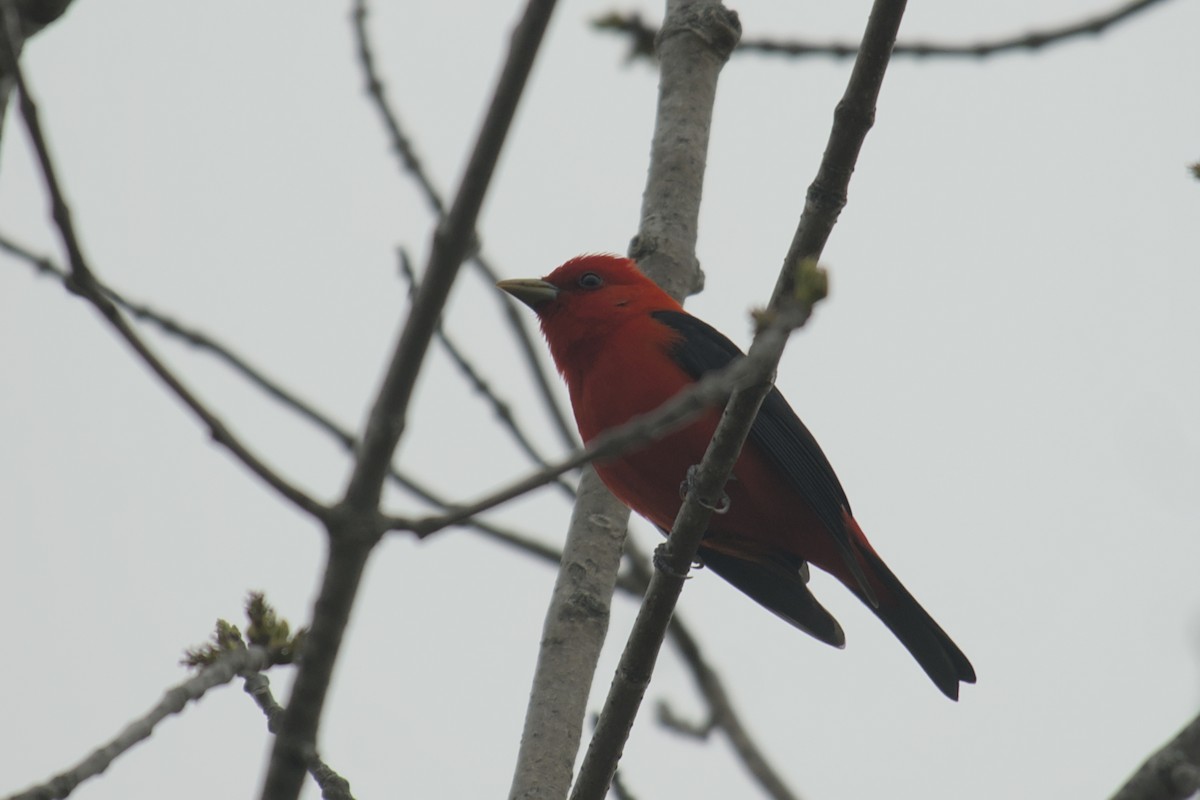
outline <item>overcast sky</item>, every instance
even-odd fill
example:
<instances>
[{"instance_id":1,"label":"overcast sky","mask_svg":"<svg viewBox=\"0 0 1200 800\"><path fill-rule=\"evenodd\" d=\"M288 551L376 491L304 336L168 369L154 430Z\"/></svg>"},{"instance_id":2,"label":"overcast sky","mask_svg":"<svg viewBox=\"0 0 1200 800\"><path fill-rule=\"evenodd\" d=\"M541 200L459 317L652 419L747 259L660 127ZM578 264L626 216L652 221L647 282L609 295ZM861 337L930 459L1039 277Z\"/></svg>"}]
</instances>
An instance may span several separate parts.
<instances>
[{"instance_id":1,"label":"overcast sky","mask_svg":"<svg viewBox=\"0 0 1200 800\"><path fill-rule=\"evenodd\" d=\"M980 682L949 703L881 624L838 584L815 575L813 589L844 625L849 646L837 652L791 629L709 573L688 582L680 607L768 755L804 798L1102 797L1200 709L1200 256L1200 185L1186 169L1200 158L1200 3L1171 0L1100 37L984 60L895 59L842 216L825 252L833 293L787 350L777 382L823 445L876 549L974 662ZM24 59L88 256L104 281L212 333L347 425L360 425L407 306L394 251L401 245L423 264L433 220L413 184L397 170L355 62L347 5L272 2L186 4L83 0L28 46ZM323 554L323 534L221 451L85 304L8 256L0 256L0 464L5 529L1 571L0 794L26 787L77 761L187 675L176 663L184 647L204 640L217 616L238 619L245 591L260 588L297 625L308 617ZM340 662L321 735L322 753L362 797L503 797L508 788L553 569L459 529L419 543L395 534L375 554ZM649 64L625 64L626 44L586 25L611 5L591 0L560 5L480 220L484 249L507 277L539 276L580 251L623 251L636 228L654 114L656 75ZM708 288L687 306L744 345L750 340L749 310L767 300L821 154L850 63L744 55L729 62L718 93L698 249ZM376 3L370 20L389 91L435 181L454 186L517 12L515 3ZM261 714L235 685L209 695L76 794L80 798L248 796L256 787L269 741ZM453 499L472 499L529 468L441 351L432 351L397 462ZM269 462L324 500L341 491L349 462L337 446L206 357L149 333L166 360ZM662 732L648 712L637 723L621 769L632 792L643 798L756 796L723 740L697 744ZM559 450L487 284L466 270L455 289L446 324L550 454ZM1110 8L1097 0L971 4L933 0L911 4L901 37L967 42L1065 22ZM9 113L0 156L0 231L62 261L19 117ZM854 40L870 4L790 1L738 5L746 34ZM492 516L547 543L560 544L571 507L547 489ZM668 650L647 695L692 715L703 709L687 671ZM637 606L621 596L594 686L597 710ZM658 534L639 520L634 535L648 549ZM290 670L270 673L283 700ZM395 492L390 510L422 508Z\"/></svg>"}]
</instances>

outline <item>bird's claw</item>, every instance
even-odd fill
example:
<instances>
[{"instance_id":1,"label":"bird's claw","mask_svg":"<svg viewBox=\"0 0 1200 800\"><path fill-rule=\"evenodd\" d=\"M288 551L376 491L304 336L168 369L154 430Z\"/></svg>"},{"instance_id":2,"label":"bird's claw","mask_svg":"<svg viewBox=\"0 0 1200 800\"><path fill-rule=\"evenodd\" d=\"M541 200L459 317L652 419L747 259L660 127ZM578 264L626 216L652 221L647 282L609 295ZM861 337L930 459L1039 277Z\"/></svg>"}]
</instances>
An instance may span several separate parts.
<instances>
[{"instance_id":1,"label":"bird's claw","mask_svg":"<svg viewBox=\"0 0 1200 800\"><path fill-rule=\"evenodd\" d=\"M721 496L715 505L702 498L698 498L699 505L719 515L727 513L732 503L727 493L722 491ZM693 465L688 468L685 479L681 483L679 489L680 499L685 501L695 484L699 467L698 465Z\"/></svg>"},{"instance_id":2,"label":"bird's claw","mask_svg":"<svg viewBox=\"0 0 1200 800\"><path fill-rule=\"evenodd\" d=\"M682 580L687 580L689 576L686 571L678 571L671 563L667 554L667 543L664 542L655 547L652 557L652 562L656 570L669 576Z\"/></svg>"}]
</instances>

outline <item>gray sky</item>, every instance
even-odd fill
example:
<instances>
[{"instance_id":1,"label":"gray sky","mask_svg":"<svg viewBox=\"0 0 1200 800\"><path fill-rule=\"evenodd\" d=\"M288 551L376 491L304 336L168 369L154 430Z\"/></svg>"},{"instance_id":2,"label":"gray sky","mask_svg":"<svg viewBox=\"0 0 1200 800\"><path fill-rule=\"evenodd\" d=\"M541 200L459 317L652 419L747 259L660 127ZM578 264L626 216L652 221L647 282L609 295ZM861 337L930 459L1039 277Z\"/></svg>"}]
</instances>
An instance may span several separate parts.
<instances>
[{"instance_id":1,"label":"gray sky","mask_svg":"<svg viewBox=\"0 0 1200 800\"><path fill-rule=\"evenodd\" d=\"M815 592L843 623L849 646L838 652L794 631L708 573L689 582L680 607L772 760L806 798L1101 797L1198 710L1200 662L1200 397L1197 229L1200 187L1185 168L1199 159L1200 4L1175 0L1100 38L985 61L895 60L843 214L825 253L833 294L786 353L777 382L826 449L874 546L977 666L979 684L947 703L882 625L830 578L814 577ZM343 5L82 2L29 46L25 60L89 257L105 281L215 334L342 421L360 423L406 307L393 249L402 244L422 264L432 221L412 183L399 173L363 91ZM0 461L7 534L0 572L5 680L0 691L0 793L23 788L76 761L186 675L176 661L221 616L238 620L244 592L260 588L296 624L307 618L322 554L322 534L220 451L84 304L8 257L0 257ZM344 649L321 738L322 753L362 797L500 797L507 791L553 570L457 529L420 544L396 535L377 552ZM508 277L540 275L580 251L623 251L636 228L657 84L648 65L624 65L625 44L586 28L607 2L565 3L557 13L481 219L484 248ZM738 56L726 68L718 94L698 250L709 284L688 308L746 345L749 309L766 301L818 162L850 63ZM515 13L512 3L376 4L371 24L390 93L436 181L454 186ZM172 720L78 797L245 794L257 785L268 737L259 710L233 685ZM470 499L528 469L440 351L426 368L399 463L454 498ZM169 362L268 460L323 499L341 490L349 462L335 446L206 358L151 335ZM661 732L648 712L638 722L621 768L638 797L754 796L724 742L695 744ZM557 446L484 282L464 272L446 322L549 451ZM1108 10L1105 2L913 3L903 36L974 41ZM0 229L61 261L18 117L10 115L0 154ZM747 34L800 32L814 39L857 37L868 3L759 3L738 7ZM548 542L560 543L570 507L549 489L493 515ZM668 652L648 694L686 714L702 709L685 668ZM594 693L598 709L636 606L619 598ZM649 548L658 535L638 521L635 536ZM282 697L291 674L271 673ZM395 494L393 510L419 508Z\"/></svg>"}]
</instances>

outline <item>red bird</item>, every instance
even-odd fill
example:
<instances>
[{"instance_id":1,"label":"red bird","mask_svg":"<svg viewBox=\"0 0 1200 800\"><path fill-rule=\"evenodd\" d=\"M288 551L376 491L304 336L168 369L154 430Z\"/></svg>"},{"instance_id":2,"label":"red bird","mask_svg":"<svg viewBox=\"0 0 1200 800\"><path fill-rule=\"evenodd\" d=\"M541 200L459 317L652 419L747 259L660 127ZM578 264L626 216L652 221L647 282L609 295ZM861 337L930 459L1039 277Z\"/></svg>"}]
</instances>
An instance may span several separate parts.
<instances>
[{"instance_id":1,"label":"red bird","mask_svg":"<svg viewBox=\"0 0 1200 800\"><path fill-rule=\"evenodd\" d=\"M943 693L957 700L960 682L975 683L972 664L877 555L853 517L844 490L817 443L776 388L764 401L726 490L725 511L714 514L698 552L703 564L787 622L834 646L844 647L845 637L838 623L807 589L808 562L833 575L868 606L900 640ZM588 255L572 259L541 280L506 280L497 285L535 311L557 367L567 383L579 431L584 441L654 409L711 370L719 369L743 354L728 338L692 315L639 271L632 260L609 255ZM691 466L699 464L720 417L714 408L682 428L625 455L594 464L598 474L615 496L664 531L669 530L681 505L681 488Z\"/></svg>"}]
</instances>

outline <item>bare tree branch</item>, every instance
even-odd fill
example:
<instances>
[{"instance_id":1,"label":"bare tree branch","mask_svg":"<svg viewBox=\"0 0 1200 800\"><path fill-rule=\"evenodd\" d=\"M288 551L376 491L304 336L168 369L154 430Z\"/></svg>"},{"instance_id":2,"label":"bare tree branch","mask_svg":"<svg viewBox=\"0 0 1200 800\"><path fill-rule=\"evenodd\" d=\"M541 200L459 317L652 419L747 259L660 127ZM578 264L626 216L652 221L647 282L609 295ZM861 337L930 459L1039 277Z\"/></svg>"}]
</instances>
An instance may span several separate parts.
<instances>
[{"instance_id":1,"label":"bare tree branch","mask_svg":"<svg viewBox=\"0 0 1200 800\"><path fill-rule=\"evenodd\" d=\"M353 432L271 377L214 336L142 302L136 301L98 281L101 291L137 320L153 325L165 334L212 356L228 366L254 386L334 439L348 451L355 451L359 441ZM521 551L557 565L562 559L561 551L535 541L514 531L477 519L462 522L494 540L503 542ZM68 274L60 266L17 243L0 232L0 249L27 263L40 273L65 282ZM453 504L409 475L392 466L387 477L394 483L428 504L444 512L453 508Z\"/></svg>"},{"instance_id":2,"label":"bare tree branch","mask_svg":"<svg viewBox=\"0 0 1200 800\"><path fill-rule=\"evenodd\" d=\"M120 310L105 293L86 260L74 228L69 208L52 160L36 106L16 58L12 31L13 17L11 6L0 6L0 64L12 75L18 89L21 114L34 147L51 202L51 213L66 253L70 270L64 278L64 287L91 303L151 370L206 426L212 439L223 446L256 475L294 505L320 520L325 521L330 510L270 468L235 436L226 426L150 349L129 324Z\"/></svg>"},{"instance_id":3,"label":"bare tree branch","mask_svg":"<svg viewBox=\"0 0 1200 800\"><path fill-rule=\"evenodd\" d=\"M1120 789L1113 795L1111 800L1185 800L1200 792L1200 716L1197 716L1157 752L1151 755Z\"/></svg>"},{"instance_id":4,"label":"bare tree branch","mask_svg":"<svg viewBox=\"0 0 1200 800\"><path fill-rule=\"evenodd\" d=\"M274 734L284 712L284 708L277 703L271 691L268 677L262 672L253 672L244 676L243 689L255 702L266 717L269 731ZM308 771L321 789L324 800L354 800L348 781L336 772L314 753L308 765Z\"/></svg>"},{"instance_id":5,"label":"bare tree branch","mask_svg":"<svg viewBox=\"0 0 1200 800\"><path fill-rule=\"evenodd\" d=\"M360 455L345 494L344 504L361 508L377 506L387 465L406 424L407 410L421 365L451 287L473 242L475 223L506 135L554 4L553 0L531 0L516 31L507 61L454 202L434 232L428 264L365 429Z\"/></svg>"},{"instance_id":6,"label":"bare tree branch","mask_svg":"<svg viewBox=\"0 0 1200 800\"><path fill-rule=\"evenodd\" d=\"M904 0L875 0L846 91L835 112L834 125L818 174L808 192L805 208L773 293L769 323L757 333L746 360L759 356L764 360L757 383L735 391L724 412L666 542L655 556L657 567L620 662L596 730L572 791L571 800L599 800L605 795L649 681L665 631L708 522L770 384L771 371L776 367L791 330L806 323L815 302L824 296L824 277L815 264L845 201L850 177L864 138L873 123L876 103L905 6Z\"/></svg>"},{"instance_id":7,"label":"bare tree branch","mask_svg":"<svg viewBox=\"0 0 1200 800\"><path fill-rule=\"evenodd\" d=\"M653 411L635 417L626 423L596 436L587 446L550 465L510 484L470 504L452 507L449 513L416 519L396 516L383 517L382 522L389 530L409 531L422 538L451 526L460 524L472 517L547 484L559 475L596 460L615 457L656 439L684 425L702 411L727 399L731 391L744 387L760 377L764 368L769 372L768 357L752 352L720 370L712 371Z\"/></svg>"},{"instance_id":8,"label":"bare tree branch","mask_svg":"<svg viewBox=\"0 0 1200 800\"><path fill-rule=\"evenodd\" d=\"M0 13L8 17L7 26L11 36L10 45L15 58L19 58L26 41L62 15L73 0L0 0ZM3 140L4 125L9 99L15 86L15 80L4 64L0 63L0 141Z\"/></svg>"},{"instance_id":9,"label":"bare tree branch","mask_svg":"<svg viewBox=\"0 0 1200 800\"><path fill-rule=\"evenodd\" d=\"M193 677L167 691L159 702L145 714L130 723L112 739L97 749L76 765L54 777L45 783L11 796L6 800L59 800L66 797L84 781L101 774L119 757L138 743L150 737L159 722L171 715L180 713L189 702L199 700L208 690L229 682L238 676L258 672L272 666L271 658L266 648L253 646L225 652L213 663L200 671Z\"/></svg>"},{"instance_id":10,"label":"bare tree branch","mask_svg":"<svg viewBox=\"0 0 1200 800\"><path fill-rule=\"evenodd\" d=\"M333 438L348 450L354 451L358 440L352 432L264 373L214 336L102 284L101 290L136 319L153 325L164 333L213 356L233 369L253 385ZM677 614L668 632L681 657L691 670L699 690L708 705L709 720L726 734L746 765L773 798L787 800L794 797L766 762L742 724L717 674L706 662L698 643ZM515 531L475 518L461 522L486 536L548 563L559 565L563 560L563 552ZM648 559L626 540L629 571L618 576L616 588L641 598L647 588L651 572ZM27 263L39 272L64 281L67 273L60 267L0 233L0 249ZM388 476L392 481L421 500L444 511L452 509L450 501L392 466Z\"/></svg>"},{"instance_id":11,"label":"bare tree branch","mask_svg":"<svg viewBox=\"0 0 1200 800\"><path fill-rule=\"evenodd\" d=\"M1165 0L1134 0L1105 13L1088 17L1073 23L995 39L962 44L921 41L897 42L892 55L922 58L929 57L981 58L1021 51L1035 51L1085 36L1098 36L1110 28ZM737 47L737 53L762 53L801 57L817 56L822 57L847 58L855 56L858 50L858 43L779 40L764 38L744 38ZM598 30L626 34L630 45L629 58L654 58L653 42L658 31L635 13L624 14L612 12L594 20L592 26Z\"/></svg>"},{"instance_id":12,"label":"bare tree branch","mask_svg":"<svg viewBox=\"0 0 1200 800\"><path fill-rule=\"evenodd\" d=\"M608 609L620 559L629 512L601 484L593 470L585 471L569 529L554 597L548 609L510 798L560 800L570 787L572 766L576 760L592 678L606 629ZM667 19L679 21L674 36L665 37L656 126L639 230L629 249L649 275L680 299L700 284L695 255L698 214L717 76L740 32L736 17L716 3L673 3ZM571 574L578 571L584 565L590 604L598 609L594 625L572 625L569 587L582 579ZM620 537L603 537L595 530L600 522L617 524ZM570 648L555 646L558 639L572 635ZM576 648L586 654L581 658L571 657ZM605 553L594 542L612 548Z\"/></svg>"},{"instance_id":13,"label":"bare tree branch","mask_svg":"<svg viewBox=\"0 0 1200 800\"><path fill-rule=\"evenodd\" d=\"M678 301L703 288L703 274L695 257L699 212L717 81L720 72L741 34L740 21L717 2L677 3L671 0L667 4L667 21L659 37L660 81L656 122L638 232L629 246L629 256L638 262L640 268Z\"/></svg>"},{"instance_id":14,"label":"bare tree branch","mask_svg":"<svg viewBox=\"0 0 1200 800\"><path fill-rule=\"evenodd\" d=\"M445 205L441 195L426 171L387 96L384 84L376 66L367 28L368 13L366 0L354 0L354 8L351 14L359 62L365 79L367 94L380 116L393 150L403 168L415 181L430 207L439 218L445 217ZM525 317L508 295L498 292L494 295L503 308L509 327L519 344L532 378L555 429L566 448L575 449L579 442L554 391L538 346L529 332ZM490 286L500 280L500 276L484 255L475 232L475 241L470 258L472 264Z\"/></svg>"},{"instance_id":15,"label":"bare tree branch","mask_svg":"<svg viewBox=\"0 0 1200 800\"><path fill-rule=\"evenodd\" d=\"M537 465L544 467L549 465L547 459L539 452L513 415L510 404L501 398L462 350L447 334L443 323L440 319L435 329L435 336L459 371L476 392L488 402L495 416L509 433L520 449ZM410 298L416 294L419 283L404 249L398 248L398 261L401 274L410 285ZM576 494L574 487L560 478L553 482L570 497L574 498Z\"/></svg>"},{"instance_id":16,"label":"bare tree branch","mask_svg":"<svg viewBox=\"0 0 1200 800\"><path fill-rule=\"evenodd\" d=\"M700 692L707 702L710 723L724 734L747 770L768 796L776 800L798 800L798 796L788 786L767 759L742 721L731 700L718 673L708 663L695 639L677 615L673 615L667 633L674 643L682 658L689 666Z\"/></svg>"},{"instance_id":17,"label":"bare tree branch","mask_svg":"<svg viewBox=\"0 0 1200 800\"><path fill-rule=\"evenodd\" d=\"M251 363L211 334L142 302L134 300L101 281L96 280L97 289L137 321L150 324L161 332L194 348L211 355L269 396L334 438L346 449L353 450L357 441L349 430L332 421L330 417ZM41 274L51 276L65 283L68 279L68 273L49 259L38 255L0 232L0 249L28 263Z\"/></svg>"},{"instance_id":18,"label":"bare tree branch","mask_svg":"<svg viewBox=\"0 0 1200 800\"><path fill-rule=\"evenodd\" d=\"M554 6L554 0L530 0L511 38L509 51L460 185L450 209L435 230L427 266L365 426L356 462L343 496L329 517L330 548L321 589L315 607L311 630L290 699L274 745L262 796L263 800L295 800L301 788L306 755L315 745L316 733L335 662L368 556L384 530L378 506L393 453L406 426L407 412L420 369L452 284L472 243L477 218L496 163Z\"/></svg>"},{"instance_id":19,"label":"bare tree branch","mask_svg":"<svg viewBox=\"0 0 1200 800\"><path fill-rule=\"evenodd\" d=\"M612 595L617 578L630 511L609 493L591 468L583 473L567 539L545 620L513 780L508 796L512 800L561 800L570 786L596 663L608 628Z\"/></svg>"}]
</instances>

